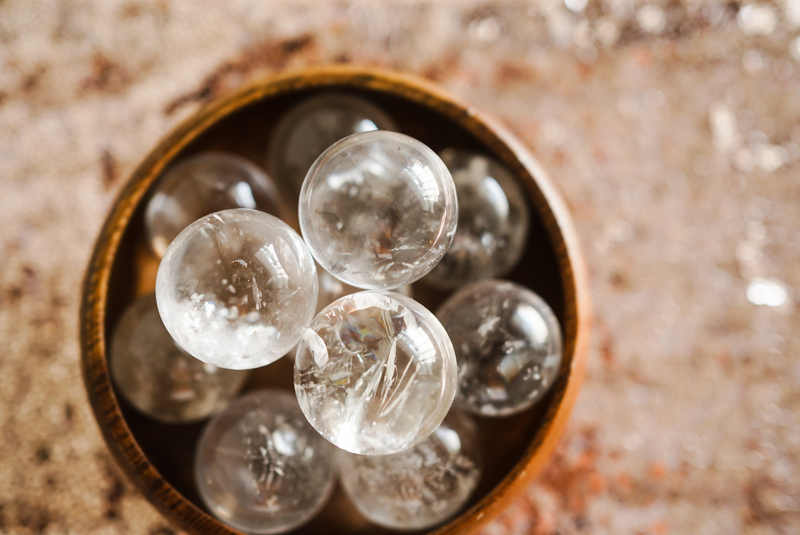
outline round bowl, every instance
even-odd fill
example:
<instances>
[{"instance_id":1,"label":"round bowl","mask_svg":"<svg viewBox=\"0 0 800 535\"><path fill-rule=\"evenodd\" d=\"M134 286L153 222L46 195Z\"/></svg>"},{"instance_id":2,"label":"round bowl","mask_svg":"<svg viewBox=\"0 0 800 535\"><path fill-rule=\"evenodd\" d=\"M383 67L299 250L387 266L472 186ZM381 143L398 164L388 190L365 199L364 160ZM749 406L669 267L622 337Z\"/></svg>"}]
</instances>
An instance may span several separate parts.
<instances>
[{"instance_id":1,"label":"round bowl","mask_svg":"<svg viewBox=\"0 0 800 535\"><path fill-rule=\"evenodd\" d=\"M145 243L144 210L157 179L168 166L189 155L207 151L233 152L262 166L269 137L281 116L299 100L331 90L364 97L392 115L401 131L429 145L435 152L451 146L487 152L505 164L524 188L531 213L528 242L522 260L506 278L530 287L550 304L562 326L564 341L563 363L555 384L541 402L521 414L507 418L478 418L485 470L478 488L459 516L430 532L439 535L474 531L507 507L543 467L563 433L584 374L590 326L589 294L586 272L573 226L564 203L540 166L522 144L503 127L458 98L419 78L372 69L337 66L285 73L248 86L206 105L161 141L134 172L109 214L95 247L84 282L80 321L83 377L90 402L107 445L120 466L154 506L175 526L191 534L228 534L239 533L211 516L201 501L191 474L194 450L204 422L168 426L140 414L120 397L109 375L107 353L112 331L125 306L139 295L153 291L158 261ZM318 517L293 533L327 533L334 535L390 533L367 522L338 490ZM270 386L291 389L291 361L283 359L252 374L244 391ZM447 295L416 284L415 298L434 311Z\"/></svg>"}]
</instances>

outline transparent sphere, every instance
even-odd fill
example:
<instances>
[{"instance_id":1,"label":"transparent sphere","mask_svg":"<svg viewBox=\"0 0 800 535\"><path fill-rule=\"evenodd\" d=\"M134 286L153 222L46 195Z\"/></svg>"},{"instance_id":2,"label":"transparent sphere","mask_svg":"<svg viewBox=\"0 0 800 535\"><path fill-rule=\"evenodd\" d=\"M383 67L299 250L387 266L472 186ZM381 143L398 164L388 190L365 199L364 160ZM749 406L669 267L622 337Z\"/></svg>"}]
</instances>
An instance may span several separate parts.
<instances>
[{"instance_id":1,"label":"transparent sphere","mask_svg":"<svg viewBox=\"0 0 800 535\"><path fill-rule=\"evenodd\" d=\"M266 390L252 393L238 400L206 425L198 444L195 459L195 477L201 497L213 515L234 528L253 534L281 533L295 528L313 518L323 507L332 493L334 482L333 456L335 451L306 421L290 392Z\"/></svg>"},{"instance_id":2,"label":"transparent sphere","mask_svg":"<svg viewBox=\"0 0 800 535\"><path fill-rule=\"evenodd\" d=\"M223 409L238 392L248 377L249 372L222 369L199 361L181 349L173 340L165 328L159 316L154 295L150 294L139 298L126 309L117 324L112 337L109 358L110 373L120 393L137 409L155 419L168 423L187 422L202 419Z\"/></svg>"},{"instance_id":3,"label":"transparent sphere","mask_svg":"<svg viewBox=\"0 0 800 535\"><path fill-rule=\"evenodd\" d=\"M356 287L374 289L389 289L411 283L428 273L445 254L455 234L458 214L455 186L447 168L435 153L417 140L395 132L375 131L351 136L330 147L313 165L304 182L299 205L300 223L303 235L313 254L322 267L341 280Z\"/></svg>"},{"instance_id":4,"label":"transparent sphere","mask_svg":"<svg viewBox=\"0 0 800 535\"><path fill-rule=\"evenodd\" d=\"M294 374L295 389L302 410L315 429L336 446L352 453L375 455L395 453L421 442L439 425L452 404L456 387L456 362L451 343L439 321L418 302L393 292L361 292L338 299L315 317L297 347Z\"/></svg>"},{"instance_id":5,"label":"transparent sphere","mask_svg":"<svg viewBox=\"0 0 800 535\"><path fill-rule=\"evenodd\" d=\"M451 411L439 427L424 441L403 452L384 456L369 456L346 454L341 456L340 481L345 492L361 513L373 523L393 529L408 530L430 528L454 516L468 500L480 480L481 467L476 424L469 416L457 411Z\"/></svg>"},{"instance_id":6,"label":"transparent sphere","mask_svg":"<svg viewBox=\"0 0 800 535\"><path fill-rule=\"evenodd\" d=\"M309 168L320 155L330 146L341 139L356 133L378 130L397 130L394 121L382 110L368 101L358 97L337 93L327 93L307 99L290 110L280 121L272 135L268 149L268 159L273 175L292 185L295 196L299 192Z\"/></svg>"},{"instance_id":7,"label":"transparent sphere","mask_svg":"<svg viewBox=\"0 0 800 535\"><path fill-rule=\"evenodd\" d=\"M286 224L269 214L252 210L237 209L215 213L196 221L179 234L166 251L158 270L156 282L156 295L159 312L166 328L180 346L203 362L230 369L249 369L266 365L278 359L297 343L314 314L318 290L315 264L300 236Z\"/></svg>"},{"instance_id":8,"label":"transparent sphere","mask_svg":"<svg viewBox=\"0 0 800 535\"><path fill-rule=\"evenodd\" d=\"M159 181L154 194L147 206L145 214L145 227L151 247L158 256L162 256L170 243L183 229L196 220L206 215L223 210L239 208L258 209L277 215L282 215L283 203L275 185L262 171L244 158L232 154L218 153L205 153L186 159L166 171Z\"/></svg>"},{"instance_id":9,"label":"transparent sphere","mask_svg":"<svg viewBox=\"0 0 800 535\"><path fill-rule=\"evenodd\" d=\"M528 231L529 215L524 193L508 169L499 162L487 156L463 150L447 149L440 154L452 175L456 188L459 207L458 226L452 244L443 258L425 278L425 283L444 289L453 289L475 280L495 277L506 274L517 264L524 250Z\"/></svg>"},{"instance_id":10,"label":"transparent sphere","mask_svg":"<svg viewBox=\"0 0 800 535\"><path fill-rule=\"evenodd\" d=\"M446 301L437 314L451 338L458 359L458 404L475 413L487 416L504 416L523 411L542 398L557 377L562 357L562 342L559 324L550 307L535 293L521 285L499 280L485 280L465 286Z\"/></svg>"}]
</instances>

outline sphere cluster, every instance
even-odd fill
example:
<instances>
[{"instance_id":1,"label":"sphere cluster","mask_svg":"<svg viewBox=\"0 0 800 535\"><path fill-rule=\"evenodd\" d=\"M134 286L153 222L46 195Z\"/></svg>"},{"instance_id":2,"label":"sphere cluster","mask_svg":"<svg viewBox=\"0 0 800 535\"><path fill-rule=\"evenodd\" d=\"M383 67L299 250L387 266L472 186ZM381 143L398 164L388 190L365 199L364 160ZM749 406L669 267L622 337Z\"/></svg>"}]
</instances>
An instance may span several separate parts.
<instances>
[{"instance_id":1,"label":"sphere cluster","mask_svg":"<svg viewBox=\"0 0 800 535\"><path fill-rule=\"evenodd\" d=\"M161 422L185 422L211 417L197 445L194 473L199 494L210 513L233 528L254 534L282 533L304 524L325 507L339 476L344 492L367 520L390 529L426 529L446 521L464 507L480 481L483 459L477 444L480 425L470 415L501 417L524 411L543 398L557 378L561 364L561 331L555 314L541 297L522 285L497 279L537 256L528 247L529 208L522 188L505 164L482 152L453 146L436 151L402 132L404 122L363 97L343 93L319 93L301 101L279 118L266 145L266 172L240 155L204 152L180 160L157 180L142 221L150 249L160 259L153 295L138 298L121 315L112 336L110 367L116 387L131 406ZM293 394L249 381L245 396L235 399L251 369L265 367L286 355L294 355ZM444 302L435 315L411 296L418 294L429 303ZM295 212L283 198L297 199Z\"/></svg>"}]
</instances>

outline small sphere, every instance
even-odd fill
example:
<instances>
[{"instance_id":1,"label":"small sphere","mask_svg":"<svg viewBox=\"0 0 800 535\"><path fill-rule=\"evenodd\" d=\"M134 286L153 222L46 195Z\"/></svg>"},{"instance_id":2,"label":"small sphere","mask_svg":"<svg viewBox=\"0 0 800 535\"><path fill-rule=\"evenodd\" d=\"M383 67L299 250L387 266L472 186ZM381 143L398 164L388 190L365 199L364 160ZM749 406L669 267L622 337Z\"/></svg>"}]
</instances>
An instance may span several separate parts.
<instances>
[{"instance_id":1,"label":"small sphere","mask_svg":"<svg viewBox=\"0 0 800 535\"><path fill-rule=\"evenodd\" d=\"M447 149L440 154L452 175L456 188L459 206L459 214L457 230L450 248L442 259L425 278L424 282L443 289L454 289L476 280L504 275L516 265L523 253L528 233L529 215L524 193L508 169L499 162L485 155L463 150Z\"/></svg>"},{"instance_id":2,"label":"small sphere","mask_svg":"<svg viewBox=\"0 0 800 535\"><path fill-rule=\"evenodd\" d=\"M224 368L235 369L249 369L267 365L284 355L297 343L314 314L318 291L316 269L313 259L299 235L287 225L273 216L259 211L238 209L219 212L200 219L181 232L168 248L159 267L156 280L156 295L159 312L166 328L179 345L199 360Z\"/></svg>"},{"instance_id":3,"label":"small sphere","mask_svg":"<svg viewBox=\"0 0 800 535\"><path fill-rule=\"evenodd\" d=\"M195 476L201 498L214 516L236 529L253 534L281 533L296 528L313 518L324 506L332 493L335 475L333 465L334 449L309 426L290 392L265 390L252 393L238 400L210 422L204 430L197 447L195 459Z\"/></svg>"},{"instance_id":4,"label":"small sphere","mask_svg":"<svg viewBox=\"0 0 800 535\"><path fill-rule=\"evenodd\" d=\"M368 101L358 97L337 93L327 93L307 99L290 110L280 121L272 135L268 149L268 159L273 175L292 186L295 196L299 193L308 170L317 158L329 147L341 139L353 134L377 130L397 130L394 121L382 110Z\"/></svg>"},{"instance_id":5,"label":"small sphere","mask_svg":"<svg viewBox=\"0 0 800 535\"><path fill-rule=\"evenodd\" d=\"M507 416L527 409L544 396L557 377L562 357L562 343L559 323L549 306L535 293L521 285L501 280L485 280L466 286L449 298L436 314L452 339L458 362L458 404L477 414L487 416Z\"/></svg>"},{"instance_id":6,"label":"small sphere","mask_svg":"<svg viewBox=\"0 0 800 535\"><path fill-rule=\"evenodd\" d=\"M458 214L455 185L444 163L431 149L413 138L393 132L375 131L351 136L333 145L318 158L307 175L300 197L299 212L302 233L314 256L322 267L341 280L356 287L372 289L390 289L411 283L428 273L445 254L455 234Z\"/></svg>"},{"instance_id":7,"label":"small sphere","mask_svg":"<svg viewBox=\"0 0 800 535\"><path fill-rule=\"evenodd\" d=\"M135 300L124 312L113 333L109 357L110 373L119 391L126 400L143 413L157 420L168 423L189 422L205 418L223 409L236 395L249 375L246 371L225 370L199 361L181 349L173 340L165 328L159 316L154 295L150 294Z\"/></svg>"},{"instance_id":8,"label":"small sphere","mask_svg":"<svg viewBox=\"0 0 800 535\"><path fill-rule=\"evenodd\" d=\"M361 513L371 522L391 529L410 530L430 528L452 517L464 506L480 480L481 467L476 423L467 414L452 410L439 427L424 441L409 449L392 455L372 456L345 454L341 456L340 481L345 492Z\"/></svg>"},{"instance_id":9,"label":"small sphere","mask_svg":"<svg viewBox=\"0 0 800 535\"><path fill-rule=\"evenodd\" d=\"M205 153L191 157L168 169L160 179L154 194L147 206L145 214L145 226L151 248L160 258L176 236L191 223L206 215L223 210L239 208L258 209L277 215L282 215L283 203L275 185L261 170L244 158L232 154L220 153Z\"/></svg>"},{"instance_id":10,"label":"small sphere","mask_svg":"<svg viewBox=\"0 0 800 535\"><path fill-rule=\"evenodd\" d=\"M338 299L315 317L297 347L294 374L295 389L302 410L315 429L336 446L352 453L371 455L383 455L401 451L422 441L440 424L453 402L456 386L456 363L452 345L439 321L416 301L393 292L360 292Z\"/></svg>"}]
</instances>

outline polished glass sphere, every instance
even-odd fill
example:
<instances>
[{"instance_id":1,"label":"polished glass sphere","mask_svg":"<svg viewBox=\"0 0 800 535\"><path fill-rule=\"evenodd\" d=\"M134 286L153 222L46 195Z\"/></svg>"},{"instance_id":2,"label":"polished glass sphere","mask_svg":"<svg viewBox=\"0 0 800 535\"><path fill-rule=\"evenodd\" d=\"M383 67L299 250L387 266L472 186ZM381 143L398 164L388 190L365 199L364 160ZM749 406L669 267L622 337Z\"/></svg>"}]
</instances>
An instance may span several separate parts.
<instances>
[{"instance_id":1,"label":"polished glass sphere","mask_svg":"<svg viewBox=\"0 0 800 535\"><path fill-rule=\"evenodd\" d=\"M390 289L411 283L428 273L445 254L456 231L458 209L455 186L448 170L439 157L424 144L406 135L383 131L374 131L347 137L329 148L315 162L304 181L299 204L300 225L303 235L319 265L341 280L356 287L371 289Z\"/></svg>"},{"instance_id":2,"label":"polished glass sphere","mask_svg":"<svg viewBox=\"0 0 800 535\"><path fill-rule=\"evenodd\" d=\"M316 430L337 447L353 453L375 455L395 453L421 442L439 425L453 402L456 386L456 363L452 345L439 321L418 302L394 292L361 292L338 299L318 314L307 329L296 349L294 385L301 408Z\"/></svg>"},{"instance_id":3,"label":"polished glass sphere","mask_svg":"<svg viewBox=\"0 0 800 535\"><path fill-rule=\"evenodd\" d=\"M150 294L139 298L127 307L113 331L109 355L109 370L120 394L138 410L157 420L168 423L187 422L203 419L223 409L236 395L249 375L246 371L222 369L195 359L176 344L165 328L159 316L154 295Z\"/></svg>"},{"instance_id":4,"label":"polished glass sphere","mask_svg":"<svg viewBox=\"0 0 800 535\"><path fill-rule=\"evenodd\" d=\"M330 146L341 139L353 134L377 130L397 130L394 121L381 109L363 98L339 93L325 93L304 100L285 114L276 127L268 148L268 157L269 167L275 176L292 188L294 196L298 194L309 169L316 159Z\"/></svg>"},{"instance_id":5,"label":"polished glass sphere","mask_svg":"<svg viewBox=\"0 0 800 535\"><path fill-rule=\"evenodd\" d=\"M523 191L507 168L491 157L465 150L447 149L440 154L452 175L456 188L459 206L459 214L457 230L450 248L442 259L424 279L425 283L444 289L454 289L476 280L504 275L516 265L524 250L528 232L529 216L528 209Z\"/></svg>"},{"instance_id":6,"label":"polished glass sphere","mask_svg":"<svg viewBox=\"0 0 800 535\"><path fill-rule=\"evenodd\" d=\"M477 486L481 473L477 426L471 417L459 411L450 411L446 418L430 436L414 447L392 455L375 456L343 454L340 461L340 479L344 491L360 512L373 523L392 529L413 530L430 528L454 516L465 504Z\"/></svg>"},{"instance_id":7,"label":"polished glass sphere","mask_svg":"<svg viewBox=\"0 0 800 535\"><path fill-rule=\"evenodd\" d=\"M236 401L207 425L198 443L195 459L195 476L201 498L213 515L234 528L253 534L269 534L285 532L300 526L315 516L327 502L332 492L335 478L333 465L334 449L308 424L291 392L264 390L252 393Z\"/></svg>"},{"instance_id":8,"label":"polished glass sphere","mask_svg":"<svg viewBox=\"0 0 800 535\"><path fill-rule=\"evenodd\" d=\"M223 210L239 208L258 209L280 217L286 217L284 206L276 186L266 174L247 160L237 155L225 153L203 153L183 160L173 167L169 168L160 179L145 211L145 228L151 248L160 258L175 237L192 222L206 215Z\"/></svg>"},{"instance_id":9,"label":"polished glass sphere","mask_svg":"<svg viewBox=\"0 0 800 535\"><path fill-rule=\"evenodd\" d=\"M525 410L542 398L554 382L559 372L562 356L562 341L559 323L551 309L541 297L527 288L515 283L498 280L485 280L466 286L451 296L439 310L437 314L452 340L458 360L458 404L476 414L487 416L507 416Z\"/></svg>"},{"instance_id":10,"label":"polished glass sphere","mask_svg":"<svg viewBox=\"0 0 800 535\"><path fill-rule=\"evenodd\" d=\"M203 362L230 369L248 369L267 365L285 354L297 343L314 314L318 291L317 275L314 261L300 236L286 224L269 214L252 210L237 209L219 212L200 219L181 232L168 248L159 267L156 280L156 296L160 315L169 333L186 351Z\"/></svg>"}]
</instances>

